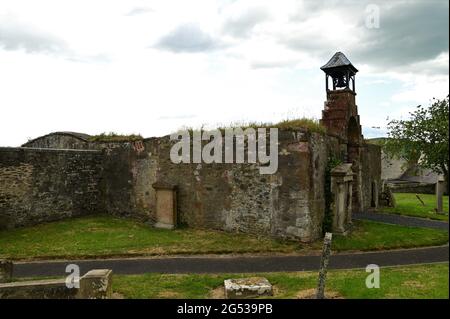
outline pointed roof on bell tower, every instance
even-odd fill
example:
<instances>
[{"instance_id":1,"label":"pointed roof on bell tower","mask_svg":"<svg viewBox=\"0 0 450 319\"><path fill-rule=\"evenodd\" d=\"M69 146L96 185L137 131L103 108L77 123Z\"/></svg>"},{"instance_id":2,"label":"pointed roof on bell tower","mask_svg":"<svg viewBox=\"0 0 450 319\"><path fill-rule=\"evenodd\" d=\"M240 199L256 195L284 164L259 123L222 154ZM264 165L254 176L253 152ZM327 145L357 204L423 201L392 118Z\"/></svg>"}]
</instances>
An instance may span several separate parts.
<instances>
[{"instance_id":1,"label":"pointed roof on bell tower","mask_svg":"<svg viewBox=\"0 0 450 319\"><path fill-rule=\"evenodd\" d=\"M327 70L331 70L339 68L348 68L355 73L359 72L358 71L352 64L346 56L341 52L336 52L330 60L323 66L320 69L327 73Z\"/></svg>"}]
</instances>

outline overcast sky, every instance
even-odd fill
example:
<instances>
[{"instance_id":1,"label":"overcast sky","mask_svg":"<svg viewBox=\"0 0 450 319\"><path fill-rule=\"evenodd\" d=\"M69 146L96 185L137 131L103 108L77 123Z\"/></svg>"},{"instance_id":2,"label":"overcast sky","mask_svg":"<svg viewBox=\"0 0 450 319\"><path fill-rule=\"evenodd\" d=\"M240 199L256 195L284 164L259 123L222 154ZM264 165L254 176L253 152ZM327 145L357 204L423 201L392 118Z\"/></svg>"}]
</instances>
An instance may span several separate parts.
<instances>
[{"instance_id":1,"label":"overcast sky","mask_svg":"<svg viewBox=\"0 0 450 319\"><path fill-rule=\"evenodd\" d=\"M249 0L147 0L105 0L41 1L0 0L0 146L17 146L32 138L55 131L72 131L94 134L104 132L139 133L146 137L165 135L184 126L214 125L240 121L274 121L303 116L320 119L325 97L324 74L319 68L337 51L342 51L359 70L356 78L357 100L365 137L382 136L388 119L405 117L417 104L428 104L432 97L444 98L448 93L449 75L448 0L385 1ZM375 4L380 11L379 28L366 26L367 16L375 11L368 4Z\"/></svg>"}]
</instances>

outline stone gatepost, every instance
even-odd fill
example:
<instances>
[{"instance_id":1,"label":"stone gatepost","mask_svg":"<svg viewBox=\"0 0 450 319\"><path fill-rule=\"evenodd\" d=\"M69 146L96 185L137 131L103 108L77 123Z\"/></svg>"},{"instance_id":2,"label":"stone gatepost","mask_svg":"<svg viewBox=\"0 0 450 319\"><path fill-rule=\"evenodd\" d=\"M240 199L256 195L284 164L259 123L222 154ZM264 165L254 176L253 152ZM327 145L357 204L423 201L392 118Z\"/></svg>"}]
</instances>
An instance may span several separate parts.
<instances>
[{"instance_id":1,"label":"stone gatepost","mask_svg":"<svg viewBox=\"0 0 450 319\"><path fill-rule=\"evenodd\" d=\"M444 179L441 175L437 180L436 185L436 211L438 214L442 214L443 212L443 196L445 184Z\"/></svg>"},{"instance_id":2,"label":"stone gatepost","mask_svg":"<svg viewBox=\"0 0 450 319\"><path fill-rule=\"evenodd\" d=\"M12 277L13 268L13 264L11 261L3 259L0 259L0 283L6 283L11 281Z\"/></svg>"},{"instance_id":3,"label":"stone gatepost","mask_svg":"<svg viewBox=\"0 0 450 319\"><path fill-rule=\"evenodd\" d=\"M342 234L347 234L352 223L352 192L353 178L352 163L346 163L336 166L331 172L331 190L334 197L333 205L332 209L333 213L333 233Z\"/></svg>"},{"instance_id":4,"label":"stone gatepost","mask_svg":"<svg viewBox=\"0 0 450 319\"><path fill-rule=\"evenodd\" d=\"M154 226L158 228L173 229L177 226L177 212L176 189L176 185L161 182L157 182L152 185L156 192L156 222Z\"/></svg>"},{"instance_id":5,"label":"stone gatepost","mask_svg":"<svg viewBox=\"0 0 450 319\"><path fill-rule=\"evenodd\" d=\"M112 296L112 270L108 269L95 269L88 272L80 278L80 287L77 298L81 299L110 299Z\"/></svg>"}]
</instances>

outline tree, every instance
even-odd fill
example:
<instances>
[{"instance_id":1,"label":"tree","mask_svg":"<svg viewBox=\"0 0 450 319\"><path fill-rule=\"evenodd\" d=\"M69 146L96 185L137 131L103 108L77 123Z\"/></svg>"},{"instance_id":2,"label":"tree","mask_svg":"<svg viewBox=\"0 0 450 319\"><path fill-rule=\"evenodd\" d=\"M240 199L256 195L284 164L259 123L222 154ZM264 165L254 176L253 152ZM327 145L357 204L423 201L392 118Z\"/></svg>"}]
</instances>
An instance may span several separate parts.
<instances>
[{"instance_id":1,"label":"tree","mask_svg":"<svg viewBox=\"0 0 450 319\"><path fill-rule=\"evenodd\" d=\"M447 191L448 193L449 155L449 96L441 100L433 98L430 106L426 108L419 105L415 111L410 113L410 120L394 120L388 123L388 138L384 144L384 150L389 156L403 159L409 162L415 162L421 167L430 169L439 174L443 174L447 185Z\"/></svg>"}]
</instances>

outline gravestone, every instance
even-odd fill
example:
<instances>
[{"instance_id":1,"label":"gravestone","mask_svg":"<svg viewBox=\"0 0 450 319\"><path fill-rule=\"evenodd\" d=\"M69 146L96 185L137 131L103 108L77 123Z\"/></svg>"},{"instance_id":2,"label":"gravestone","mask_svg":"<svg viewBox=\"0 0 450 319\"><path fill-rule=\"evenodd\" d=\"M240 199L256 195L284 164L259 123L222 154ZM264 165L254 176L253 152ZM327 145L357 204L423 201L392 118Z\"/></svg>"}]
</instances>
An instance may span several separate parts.
<instances>
[{"instance_id":1,"label":"gravestone","mask_svg":"<svg viewBox=\"0 0 450 319\"><path fill-rule=\"evenodd\" d=\"M235 299L256 298L262 296L272 296L273 294L272 286L266 278L262 277L251 277L249 278L228 279L224 281L225 295L225 299Z\"/></svg>"},{"instance_id":2,"label":"gravestone","mask_svg":"<svg viewBox=\"0 0 450 319\"><path fill-rule=\"evenodd\" d=\"M176 189L176 185L161 182L157 182L152 185L156 192L156 222L154 226L157 228L172 229L176 228L177 222L177 212Z\"/></svg>"},{"instance_id":3,"label":"gravestone","mask_svg":"<svg viewBox=\"0 0 450 319\"><path fill-rule=\"evenodd\" d=\"M444 186L444 181L443 177L439 177L436 184L436 211L438 214L442 214L443 212L443 200Z\"/></svg>"},{"instance_id":4,"label":"gravestone","mask_svg":"<svg viewBox=\"0 0 450 319\"><path fill-rule=\"evenodd\" d=\"M334 234L335 233L346 235L351 227L352 221L352 195L353 191L352 188L353 178L352 163L346 163L336 166L331 172L331 191L333 195L333 203L332 207L333 215L333 224L332 229Z\"/></svg>"},{"instance_id":5,"label":"gravestone","mask_svg":"<svg viewBox=\"0 0 450 319\"><path fill-rule=\"evenodd\" d=\"M112 295L112 270L108 269L95 269L88 272L80 278L80 288L78 298L85 299L110 299Z\"/></svg>"}]
</instances>

